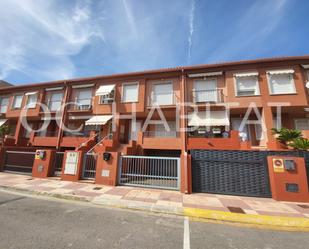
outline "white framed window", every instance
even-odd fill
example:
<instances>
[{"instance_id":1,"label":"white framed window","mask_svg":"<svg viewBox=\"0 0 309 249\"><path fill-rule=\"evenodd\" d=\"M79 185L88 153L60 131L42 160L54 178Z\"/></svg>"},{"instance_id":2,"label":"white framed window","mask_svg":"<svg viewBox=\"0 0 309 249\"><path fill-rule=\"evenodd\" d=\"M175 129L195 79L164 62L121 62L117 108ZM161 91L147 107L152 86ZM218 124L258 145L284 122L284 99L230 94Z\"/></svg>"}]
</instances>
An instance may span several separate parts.
<instances>
[{"instance_id":1,"label":"white framed window","mask_svg":"<svg viewBox=\"0 0 309 249\"><path fill-rule=\"evenodd\" d=\"M63 92L55 92L51 93L48 103L49 110L51 111L55 111L60 110L62 102L63 96Z\"/></svg>"},{"instance_id":2,"label":"white framed window","mask_svg":"<svg viewBox=\"0 0 309 249\"><path fill-rule=\"evenodd\" d=\"M9 97L0 97L0 113L6 113L7 111L8 106L9 102Z\"/></svg>"},{"instance_id":3,"label":"white framed window","mask_svg":"<svg viewBox=\"0 0 309 249\"><path fill-rule=\"evenodd\" d=\"M122 88L122 102L126 103L129 102L137 102L138 100L139 84L137 83L123 83Z\"/></svg>"},{"instance_id":4,"label":"white framed window","mask_svg":"<svg viewBox=\"0 0 309 249\"><path fill-rule=\"evenodd\" d=\"M13 101L12 107L13 109L17 109L21 108L22 105L23 95L15 95Z\"/></svg>"},{"instance_id":5,"label":"white framed window","mask_svg":"<svg viewBox=\"0 0 309 249\"><path fill-rule=\"evenodd\" d=\"M91 108L92 96L92 89L80 89L77 93L75 102L76 104L76 108L80 110L86 110Z\"/></svg>"},{"instance_id":6,"label":"white framed window","mask_svg":"<svg viewBox=\"0 0 309 249\"><path fill-rule=\"evenodd\" d=\"M309 119L305 118L301 119L295 119L294 121L295 125L295 129L300 130L309 130Z\"/></svg>"},{"instance_id":7,"label":"white framed window","mask_svg":"<svg viewBox=\"0 0 309 249\"><path fill-rule=\"evenodd\" d=\"M161 83L155 84L153 85L152 100L152 104L161 105L170 105L174 104L174 97L173 84L172 82L169 82L165 83Z\"/></svg>"},{"instance_id":8,"label":"white framed window","mask_svg":"<svg viewBox=\"0 0 309 249\"><path fill-rule=\"evenodd\" d=\"M207 78L209 79L201 80L195 80L194 83L194 88L193 92L194 100L195 103L204 102L217 102L218 100L217 81L217 79L215 78Z\"/></svg>"},{"instance_id":9,"label":"white framed window","mask_svg":"<svg viewBox=\"0 0 309 249\"><path fill-rule=\"evenodd\" d=\"M33 94L27 95L27 105L26 103L27 108L35 108L37 103L37 100L38 96L36 92L35 94Z\"/></svg>"},{"instance_id":10,"label":"white framed window","mask_svg":"<svg viewBox=\"0 0 309 249\"><path fill-rule=\"evenodd\" d=\"M292 94L296 93L296 90L294 82L293 75L294 71L292 70L283 70L281 71L269 71L268 74L268 81L269 89L271 94Z\"/></svg>"},{"instance_id":11,"label":"white framed window","mask_svg":"<svg viewBox=\"0 0 309 249\"><path fill-rule=\"evenodd\" d=\"M112 90L110 93L106 94L100 96L100 104L109 104L114 102L115 96L115 90Z\"/></svg>"},{"instance_id":12,"label":"white framed window","mask_svg":"<svg viewBox=\"0 0 309 249\"><path fill-rule=\"evenodd\" d=\"M257 75L247 75L241 76L241 77L236 75L235 78L236 92L236 96L252 96L259 95L260 93L258 79Z\"/></svg>"}]
</instances>

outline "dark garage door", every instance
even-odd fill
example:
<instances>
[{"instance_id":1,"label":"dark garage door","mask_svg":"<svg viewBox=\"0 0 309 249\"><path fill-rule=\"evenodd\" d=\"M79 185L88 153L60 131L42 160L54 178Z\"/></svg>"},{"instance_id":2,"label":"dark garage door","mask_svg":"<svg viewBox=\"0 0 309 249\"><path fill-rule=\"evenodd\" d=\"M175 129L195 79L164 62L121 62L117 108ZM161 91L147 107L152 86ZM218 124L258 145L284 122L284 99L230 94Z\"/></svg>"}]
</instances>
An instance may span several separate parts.
<instances>
[{"instance_id":1,"label":"dark garage door","mask_svg":"<svg viewBox=\"0 0 309 249\"><path fill-rule=\"evenodd\" d=\"M267 164L267 152L259 151L238 151L195 150L191 151L192 159L192 176L193 192L199 192L225 194L249 196L267 197L271 197L269 178Z\"/></svg>"}]
</instances>

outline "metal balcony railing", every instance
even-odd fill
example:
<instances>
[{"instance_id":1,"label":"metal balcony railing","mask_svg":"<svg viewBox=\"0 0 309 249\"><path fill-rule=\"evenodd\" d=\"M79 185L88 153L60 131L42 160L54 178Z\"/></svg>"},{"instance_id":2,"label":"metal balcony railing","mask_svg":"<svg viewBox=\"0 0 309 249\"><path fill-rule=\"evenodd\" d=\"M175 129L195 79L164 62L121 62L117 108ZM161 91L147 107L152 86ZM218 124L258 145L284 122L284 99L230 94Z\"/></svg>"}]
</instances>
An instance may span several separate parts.
<instances>
[{"instance_id":1,"label":"metal balcony railing","mask_svg":"<svg viewBox=\"0 0 309 249\"><path fill-rule=\"evenodd\" d=\"M213 90L193 90L192 93L192 99L194 103L223 103L224 101L224 97L222 89L215 89Z\"/></svg>"},{"instance_id":2,"label":"metal balcony railing","mask_svg":"<svg viewBox=\"0 0 309 249\"><path fill-rule=\"evenodd\" d=\"M65 131L63 134L64 137L89 137L90 135L90 131L85 131L73 132L69 132Z\"/></svg>"},{"instance_id":3,"label":"metal balcony railing","mask_svg":"<svg viewBox=\"0 0 309 249\"><path fill-rule=\"evenodd\" d=\"M41 132L35 133L35 136L38 137L57 137L58 135L58 131L48 131L44 132Z\"/></svg>"},{"instance_id":4,"label":"metal balcony railing","mask_svg":"<svg viewBox=\"0 0 309 249\"><path fill-rule=\"evenodd\" d=\"M153 92L152 92L148 99L147 105L150 106L158 105L159 106L163 106L176 105L177 101L178 101L178 97L175 92L169 92L157 94Z\"/></svg>"},{"instance_id":5,"label":"metal balcony railing","mask_svg":"<svg viewBox=\"0 0 309 249\"><path fill-rule=\"evenodd\" d=\"M50 111L57 111L61 109L62 102L61 100L59 101L55 101L49 100L47 103L47 105Z\"/></svg>"},{"instance_id":6,"label":"metal balcony railing","mask_svg":"<svg viewBox=\"0 0 309 249\"><path fill-rule=\"evenodd\" d=\"M92 98L76 98L74 102L74 104L70 105L70 110L90 110L92 107L91 102L92 104Z\"/></svg>"},{"instance_id":7,"label":"metal balcony railing","mask_svg":"<svg viewBox=\"0 0 309 249\"><path fill-rule=\"evenodd\" d=\"M164 137L171 138L175 138L179 137L179 133L175 131L148 131L144 132L144 137L153 138Z\"/></svg>"}]
</instances>

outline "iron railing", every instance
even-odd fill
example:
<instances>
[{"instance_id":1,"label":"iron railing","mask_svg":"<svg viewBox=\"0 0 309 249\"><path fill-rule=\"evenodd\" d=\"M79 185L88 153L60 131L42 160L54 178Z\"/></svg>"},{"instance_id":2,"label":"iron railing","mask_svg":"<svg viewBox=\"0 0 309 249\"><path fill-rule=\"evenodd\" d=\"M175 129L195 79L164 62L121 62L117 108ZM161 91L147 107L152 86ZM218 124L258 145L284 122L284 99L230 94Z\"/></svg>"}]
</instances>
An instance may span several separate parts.
<instances>
[{"instance_id":1,"label":"iron railing","mask_svg":"<svg viewBox=\"0 0 309 249\"><path fill-rule=\"evenodd\" d=\"M108 134L108 135L104 137L90 149L87 153L92 153L95 147L101 144L102 144L103 141L108 139L112 139L113 138L113 134L112 133Z\"/></svg>"},{"instance_id":2,"label":"iron railing","mask_svg":"<svg viewBox=\"0 0 309 249\"><path fill-rule=\"evenodd\" d=\"M57 152L55 153L54 162L54 176L61 176L62 172L62 168L64 155L64 152Z\"/></svg>"},{"instance_id":3,"label":"iron railing","mask_svg":"<svg viewBox=\"0 0 309 249\"><path fill-rule=\"evenodd\" d=\"M165 106L176 105L177 102L179 98L176 94L175 92L168 92L159 94L155 94L153 91L148 98L147 106Z\"/></svg>"},{"instance_id":4,"label":"iron railing","mask_svg":"<svg viewBox=\"0 0 309 249\"><path fill-rule=\"evenodd\" d=\"M144 135L144 137L154 138L159 137L166 137L175 138L179 137L179 133L176 131L147 131L143 133Z\"/></svg>"},{"instance_id":5,"label":"iron railing","mask_svg":"<svg viewBox=\"0 0 309 249\"><path fill-rule=\"evenodd\" d=\"M178 190L180 181L180 158L170 157L162 157L140 156L121 156L120 164L119 183L121 185L137 186L157 188Z\"/></svg>"},{"instance_id":6,"label":"iron railing","mask_svg":"<svg viewBox=\"0 0 309 249\"><path fill-rule=\"evenodd\" d=\"M66 137L89 137L90 135L90 131L83 130L85 131L72 132L64 131L63 136Z\"/></svg>"},{"instance_id":7,"label":"iron railing","mask_svg":"<svg viewBox=\"0 0 309 249\"><path fill-rule=\"evenodd\" d=\"M215 89L213 90L193 90L192 93L192 99L194 103L223 103L224 101L223 89Z\"/></svg>"},{"instance_id":8,"label":"iron railing","mask_svg":"<svg viewBox=\"0 0 309 249\"><path fill-rule=\"evenodd\" d=\"M38 137L57 137L58 135L58 131L49 131L43 132L44 131L35 133L35 136Z\"/></svg>"},{"instance_id":9,"label":"iron railing","mask_svg":"<svg viewBox=\"0 0 309 249\"><path fill-rule=\"evenodd\" d=\"M96 172L97 154L93 153L85 153L84 156L83 162L82 179L92 180L95 178Z\"/></svg>"}]
</instances>

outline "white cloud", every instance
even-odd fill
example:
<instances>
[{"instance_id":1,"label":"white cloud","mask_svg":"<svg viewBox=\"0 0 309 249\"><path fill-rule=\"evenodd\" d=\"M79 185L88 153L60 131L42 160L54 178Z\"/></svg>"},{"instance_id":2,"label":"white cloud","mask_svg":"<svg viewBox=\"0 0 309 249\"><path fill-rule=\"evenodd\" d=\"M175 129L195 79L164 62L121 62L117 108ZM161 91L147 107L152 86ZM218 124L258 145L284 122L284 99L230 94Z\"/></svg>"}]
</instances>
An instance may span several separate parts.
<instances>
[{"instance_id":1,"label":"white cloud","mask_svg":"<svg viewBox=\"0 0 309 249\"><path fill-rule=\"evenodd\" d=\"M103 30L92 14L91 7L91 2L78 2L73 4L69 1L65 4L72 4L69 6L60 5L58 1L10 0L6 1L2 0L0 2L0 61L0 78L5 78L15 71L35 75L38 80L49 80L72 77L75 73L75 67L70 57L79 53L83 48L89 44L91 39L95 37L104 41Z\"/></svg>"},{"instance_id":2,"label":"white cloud","mask_svg":"<svg viewBox=\"0 0 309 249\"><path fill-rule=\"evenodd\" d=\"M191 7L189 15L189 28L188 45L188 52L187 61L189 64L191 57L192 43L192 39L194 31L194 22L195 14L194 16L195 8L195 0L191 0Z\"/></svg>"}]
</instances>

